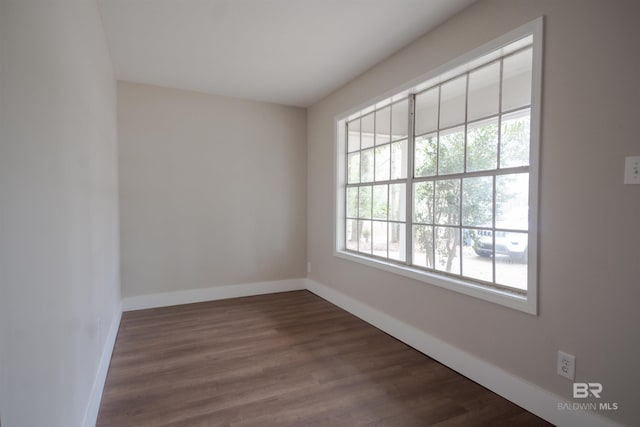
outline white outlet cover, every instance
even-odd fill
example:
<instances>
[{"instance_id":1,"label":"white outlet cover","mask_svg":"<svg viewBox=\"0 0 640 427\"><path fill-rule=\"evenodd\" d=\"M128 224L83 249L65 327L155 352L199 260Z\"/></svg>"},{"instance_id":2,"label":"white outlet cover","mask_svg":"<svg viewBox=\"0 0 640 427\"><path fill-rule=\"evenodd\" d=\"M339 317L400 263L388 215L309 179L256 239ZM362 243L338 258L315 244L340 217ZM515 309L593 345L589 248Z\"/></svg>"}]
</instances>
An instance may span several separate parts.
<instances>
[{"instance_id":1,"label":"white outlet cover","mask_svg":"<svg viewBox=\"0 0 640 427\"><path fill-rule=\"evenodd\" d=\"M561 351L558 352L557 370L557 374L571 380L575 380L575 356Z\"/></svg>"},{"instance_id":2,"label":"white outlet cover","mask_svg":"<svg viewBox=\"0 0 640 427\"><path fill-rule=\"evenodd\" d=\"M640 184L640 156L626 156L625 159L625 169L624 184Z\"/></svg>"}]
</instances>

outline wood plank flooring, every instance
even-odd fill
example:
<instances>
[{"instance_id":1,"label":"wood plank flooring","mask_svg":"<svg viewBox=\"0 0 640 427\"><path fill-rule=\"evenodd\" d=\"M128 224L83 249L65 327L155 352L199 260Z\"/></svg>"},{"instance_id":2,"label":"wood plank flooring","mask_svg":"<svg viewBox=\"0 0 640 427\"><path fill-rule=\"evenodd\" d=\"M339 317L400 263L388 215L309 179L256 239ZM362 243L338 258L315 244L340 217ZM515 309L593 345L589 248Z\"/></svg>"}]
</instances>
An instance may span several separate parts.
<instances>
[{"instance_id":1,"label":"wood plank flooring","mask_svg":"<svg viewBox=\"0 0 640 427\"><path fill-rule=\"evenodd\" d=\"M260 426L544 426L551 425L337 307L305 290L275 294L129 312L123 314L102 400L97 426L232 426L237 427Z\"/></svg>"}]
</instances>

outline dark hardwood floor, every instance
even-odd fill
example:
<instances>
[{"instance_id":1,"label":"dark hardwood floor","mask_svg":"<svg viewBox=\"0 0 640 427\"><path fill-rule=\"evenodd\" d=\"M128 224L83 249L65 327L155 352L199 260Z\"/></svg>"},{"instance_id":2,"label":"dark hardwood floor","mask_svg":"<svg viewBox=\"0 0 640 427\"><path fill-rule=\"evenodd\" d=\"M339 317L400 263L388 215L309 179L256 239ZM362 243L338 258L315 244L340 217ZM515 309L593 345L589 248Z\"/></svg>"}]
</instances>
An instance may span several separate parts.
<instances>
[{"instance_id":1,"label":"dark hardwood floor","mask_svg":"<svg viewBox=\"0 0 640 427\"><path fill-rule=\"evenodd\" d=\"M283 293L129 312L123 314L96 426L362 426L545 426L549 424L339 308L306 291Z\"/></svg>"}]
</instances>

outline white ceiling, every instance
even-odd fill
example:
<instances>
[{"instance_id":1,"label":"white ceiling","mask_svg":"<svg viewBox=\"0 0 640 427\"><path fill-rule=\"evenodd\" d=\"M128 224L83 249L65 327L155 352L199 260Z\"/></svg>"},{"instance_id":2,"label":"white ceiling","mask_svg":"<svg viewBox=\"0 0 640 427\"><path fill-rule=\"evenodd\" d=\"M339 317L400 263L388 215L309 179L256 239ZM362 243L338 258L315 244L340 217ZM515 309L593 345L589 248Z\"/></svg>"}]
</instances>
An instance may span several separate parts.
<instances>
[{"instance_id":1,"label":"white ceiling","mask_svg":"<svg viewBox=\"0 0 640 427\"><path fill-rule=\"evenodd\" d=\"M117 79L122 80L303 107L311 105L469 5L476 0L98 0Z\"/></svg>"}]
</instances>

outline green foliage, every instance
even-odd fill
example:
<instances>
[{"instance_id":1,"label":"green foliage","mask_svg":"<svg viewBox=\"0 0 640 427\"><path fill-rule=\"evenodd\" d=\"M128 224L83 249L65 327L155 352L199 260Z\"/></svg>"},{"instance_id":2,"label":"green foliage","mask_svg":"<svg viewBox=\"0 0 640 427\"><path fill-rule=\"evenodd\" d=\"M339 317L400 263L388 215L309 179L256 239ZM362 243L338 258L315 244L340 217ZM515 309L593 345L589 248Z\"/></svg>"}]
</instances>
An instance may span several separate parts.
<instances>
[{"instance_id":1,"label":"green foliage","mask_svg":"<svg viewBox=\"0 0 640 427\"><path fill-rule=\"evenodd\" d=\"M433 181L419 182L414 185L414 221L428 225L414 227L414 242L420 252L427 252L427 267L434 267L450 272L456 267L454 260L458 255L462 237L467 241L479 238L474 230L466 230L464 236L460 236L460 229L456 227L437 227L441 225L484 227L491 228L493 223L493 178L489 176L451 179L437 179ZM441 135L439 145L435 134L424 136L416 139L415 148L415 177L436 177L436 161L439 175L463 172L465 159L464 136L463 131ZM473 126L468 127L466 161L468 171L494 170L498 164L498 119ZM528 116L504 121L502 130L501 167L528 164L529 120ZM510 200L517 198L522 189L511 186L500 186L496 197L506 206ZM437 266L432 258L435 252ZM462 208L460 205L462 190Z\"/></svg>"},{"instance_id":2,"label":"green foliage","mask_svg":"<svg viewBox=\"0 0 640 427\"><path fill-rule=\"evenodd\" d=\"M503 121L502 125L501 146L501 168L521 166L529 164L530 119L528 115L523 117L517 117L509 119Z\"/></svg>"}]
</instances>

